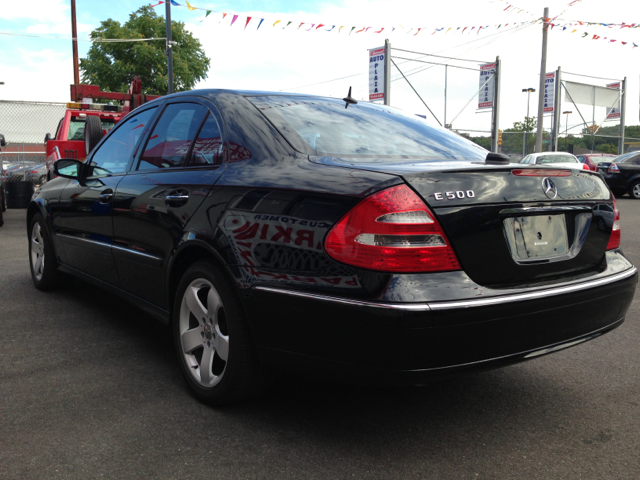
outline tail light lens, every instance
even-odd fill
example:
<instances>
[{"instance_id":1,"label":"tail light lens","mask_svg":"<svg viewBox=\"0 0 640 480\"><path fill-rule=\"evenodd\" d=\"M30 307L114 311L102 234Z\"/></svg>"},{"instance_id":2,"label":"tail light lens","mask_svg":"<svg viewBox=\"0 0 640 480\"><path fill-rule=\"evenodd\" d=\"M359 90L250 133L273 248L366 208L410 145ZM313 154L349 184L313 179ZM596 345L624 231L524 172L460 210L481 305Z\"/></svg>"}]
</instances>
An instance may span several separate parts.
<instances>
[{"instance_id":1,"label":"tail light lens","mask_svg":"<svg viewBox=\"0 0 640 480\"><path fill-rule=\"evenodd\" d=\"M620 173L618 166L614 163L611 163L607 171L607 173Z\"/></svg>"},{"instance_id":2,"label":"tail light lens","mask_svg":"<svg viewBox=\"0 0 640 480\"><path fill-rule=\"evenodd\" d=\"M617 207L615 197L614 198L613 204L614 208L614 219L609 241L607 246L607 250L615 249L620 247L621 240L620 219L620 213Z\"/></svg>"},{"instance_id":3,"label":"tail light lens","mask_svg":"<svg viewBox=\"0 0 640 480\"><path fill-rule=\"evenodd\" d=\"M589 166L587 164L583 164L583 170L591 171L589 170L591 170Z\"/></svg>"},{"instance_id":4,"label":"tail light lens","mask_svg":"<svg viewBox=\"0 0 640 480\"><path fill-rule=\"evenodd\" d=\"M325 250L331 257L340 262L357 267L376 271L406 273L460 270L460 265L446 236L434 215L420 198L405 185L389 188L368 197L354 207L330 230L325 241Z\"/></svg>"}]
</instances>

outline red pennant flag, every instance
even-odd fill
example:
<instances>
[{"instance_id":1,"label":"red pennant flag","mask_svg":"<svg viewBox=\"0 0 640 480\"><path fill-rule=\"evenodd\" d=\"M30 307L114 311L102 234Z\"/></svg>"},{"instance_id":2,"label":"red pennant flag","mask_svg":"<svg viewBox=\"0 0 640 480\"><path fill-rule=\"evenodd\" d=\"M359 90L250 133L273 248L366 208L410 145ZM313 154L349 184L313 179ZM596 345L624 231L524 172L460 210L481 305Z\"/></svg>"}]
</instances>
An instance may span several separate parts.
<instances>
[{"instance_id":1,"label":"red pennant flag","mask_svg":"<svg viewBox=\"0 0 640 480\"><path fill-rule=\"evenodd\" d=\"M596 40L594 39L598 39L601 37L597 35L593 35L593 37L592 39Z\"/></svg>"},{"instance_id":2,"label":"red pennant flag","mask_svg":"<svg viewBox=\"0 0 640 480\"><path fill-rule=\"evenodd\" d=\"M164 3L164 1L160 1L159 3L152 5L149 6L151 7L155 7Z\"/></svg>"},{"instance_id":3,"label":"red pennant flag","mask_svg":"<svg viewBox=\"0 0 640 480\"><path fill-rule=\"evenodd\" d=\"M301 22L298 28L299 30L300 28L305 22Z\"/></svg>"},{"instance_id":4,"label":"red pennant flag","mask_svg":"<svg viewBox=\"0 0 640 480\"><path fill-rule=\"evenodd\" d=\"M377 31L373 33L381 33L384 29L384 27L382 28L378 31Z\"/></svg>"},{"instance_id":5,"label":"red pennant flag","mask_svg":"<svg viewBox=\"0 0 640 480\"><path fill-rule=\"evenodd\" d=\"M419 32L420 34L421 28L418 28L418 31L412 36L416 36Z\"/></svg>"},{"instance_id":6,"label":"red pennant flag","mask_svg":"<svg viewBox=\"0 0 640 480\"><path fill-rule=\"evenodd\" d=\"M323 24L319 24L316 28L316 30L325 25Z\"/></svg>"},{"instance_id":7,"label":"red pennant flag","mask_svg":"<svg viewBox=\"0 0 640 480\"><path fill-rule=\"evenodd\" d=\"M244 29L246 30L246 28L251 20L252 17L247 17L247 18Z\"/></svg>"},{"instance_id":8,"label":"red pennant flag","mask_svg":"<svg viewBox=\"0 0 640 480\"><path fill-rule=\"evenodd\" d=\"M355 33L359 33L363 31L364 29L365 31L365 27L362 28L362 29L355 32Z\"/></svg>"},{"instance_id":9,"label":"red pennant flag","mask_svg":"<svg viewBox=\"0 0 640 480\"><path fill-rule=\"evenodd\" d=\"M621 42L622 45L626 45L628 43L626 42Z\"/></svg>"}]
</instances>

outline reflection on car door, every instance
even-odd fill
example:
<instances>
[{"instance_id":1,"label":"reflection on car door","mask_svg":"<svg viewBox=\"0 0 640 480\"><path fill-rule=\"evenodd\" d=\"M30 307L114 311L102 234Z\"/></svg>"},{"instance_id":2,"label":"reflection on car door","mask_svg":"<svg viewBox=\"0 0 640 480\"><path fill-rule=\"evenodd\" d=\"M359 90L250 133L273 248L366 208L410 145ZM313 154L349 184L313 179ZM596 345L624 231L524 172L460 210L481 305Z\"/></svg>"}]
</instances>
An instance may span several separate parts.
<instances>
[{"instance_id":1,"label":"reflection on car door","mask_svg":"<svg viewBox=\"0 0 640 480\"><path fill-rule=\"evenodd\" d=\"M223 159L226 155L225 143L221 128L222 123L218 111L211 105L207 106L187 98L181 98L179 102L168 103L155 125L139 155L135 159L131 171L118 185L114 202L114 243L113 252L123 288L145 300L166 309L164 274L171 253L179 241L186 225L209 192L222 172Z\"/></svg>"},{"instance_id":2,"label":"reflection on car door","mask_svg":"<svg viewBox=\"0 0 640 480\"><path fill-rule=\"evenodd\" d=\"M113 239L112 206L113 195L117 185L122 179L135 148L156 109L153 107L123 120L113 132L85 162L86 181L71 180L63 189L58 206L59 219L57 236L63 246L65 264L81 272L113 285L118 285L118 276L111 250Z\"/></svg>"}]
</instances>

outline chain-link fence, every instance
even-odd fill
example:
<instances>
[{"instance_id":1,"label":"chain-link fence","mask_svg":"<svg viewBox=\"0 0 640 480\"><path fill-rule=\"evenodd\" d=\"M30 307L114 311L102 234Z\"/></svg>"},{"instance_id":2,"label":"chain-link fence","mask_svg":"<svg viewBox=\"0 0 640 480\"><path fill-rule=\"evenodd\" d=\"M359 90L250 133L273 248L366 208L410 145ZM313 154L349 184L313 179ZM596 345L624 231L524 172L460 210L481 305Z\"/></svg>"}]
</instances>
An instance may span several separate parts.
<instances>
[{"instance_id":1,"label":"chain-link fence","mask_svg":"<svg viewBox=\"0 0 640 480\"><path fill-rule=\"evenodd\" d=\"M0 100L0 133L4 135L7 145L2 150L0 160L2 164L3 180L8 181L30 181L37 185L43 183L46 179L46 153L44 140L47 133L55 136L58 125L64 115L66 107L66 103L12 101Z\"/></svg>"}]
</instances>

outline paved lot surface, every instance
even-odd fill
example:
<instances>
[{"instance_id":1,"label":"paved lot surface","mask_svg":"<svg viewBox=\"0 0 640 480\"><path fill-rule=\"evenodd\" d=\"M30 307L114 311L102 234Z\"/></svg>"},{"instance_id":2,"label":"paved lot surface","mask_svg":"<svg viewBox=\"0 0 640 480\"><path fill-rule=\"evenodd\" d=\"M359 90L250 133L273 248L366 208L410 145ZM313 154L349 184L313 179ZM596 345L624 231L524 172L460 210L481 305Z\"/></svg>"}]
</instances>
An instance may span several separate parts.
<instances>
[{"instance_id":1,"label":"paved lot surface","mask_svg":"<svg viewBox=\"0 0 640 480\"><path fill-rule=\"evenodd\" d=\"M111 295L78 281L72 288L45 294L34 289L29 274L24 210L9 210L0 237L0 479L108 478L377 479L640 479L640 294L636 298L622 327L592 342L523 364L489 372L450 379L420 388L385 389L365 388L282 377L264 397L238 406L217 410L201 405L190 396L175 364L167 331L146 315ZM636 265L640 265L640 202L625 198L619 201L623 222L623 249Z\"/></svg>"}]
</instances>

